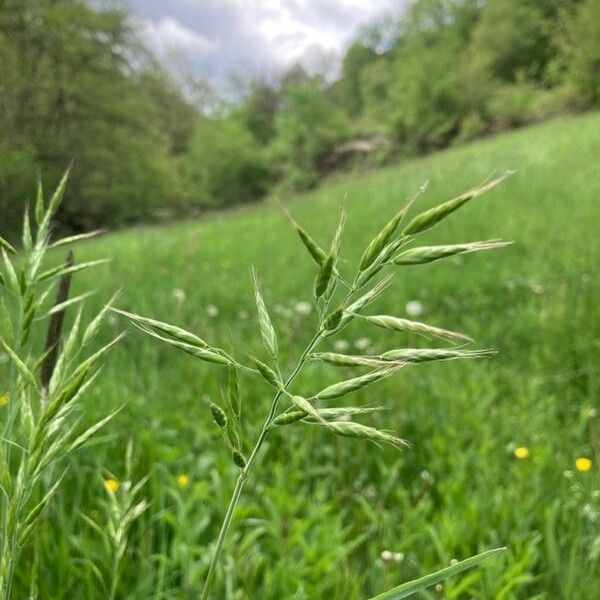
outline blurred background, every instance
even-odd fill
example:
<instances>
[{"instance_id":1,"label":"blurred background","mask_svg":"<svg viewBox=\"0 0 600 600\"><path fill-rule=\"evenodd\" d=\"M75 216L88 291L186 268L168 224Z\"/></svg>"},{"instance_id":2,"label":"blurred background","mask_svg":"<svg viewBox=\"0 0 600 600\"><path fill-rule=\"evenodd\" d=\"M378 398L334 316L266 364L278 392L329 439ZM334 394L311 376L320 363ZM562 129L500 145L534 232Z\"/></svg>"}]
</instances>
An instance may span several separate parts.
<instances>
[{"instance_id":1,"label":"blurred background","mask_svg":"<svg viewBox=\"0 0 600 600\"><path fill-rule=\"evenodd\" d=\"M600 235L600 2L596 0L172 0L168 1L0 0L0 234L18 244L25 205L34 201L38 176L48 195L72 161L69 183L53 229L57 232L111 231L74 249L78 262L108 256L112 264L75 277L73 295L93 290L84 313L91 316L120 288L118 307L179 325L240 356L262 353L249 269L256 266L280 341L283 371L289 372L318 323L312 296L315 266L272 198L280 198L323 247L327 247L342 201L349 207L340 268L351 276L365 246L411 194L429 181L415 212L451 198L508 169L517 174L422 236L424 244L455 243L498 238L516 240L509 248L399 270L389 292L372 310L470 333L479 348L497 348L495 359L420 365L358 393L355 402L389 406L368 423L400 433L414 445L401 453L360 441L335 438L315 427L294 426L271 437L242 499L218 575L215 599L362 599L488 548L507 545L506 556L422 595L430 599L595 600L600 588L600 440L596 418L600 402ZM65 478L18 570L15 598L27 598L35 587L40 599L105 598L111 558L87 517L104 526L107 480L119 485L149 477L140 494L150 503L129 536L116 598L196 599L236 475L206 406L207 398L220 403L228 375L150 340L113 315L99 336L98 345L129 328L89 394L82 423L124 407L92 443L70 458ZM357 321L321 348L355 354L428 345L428 340L386 332ZM270 404L269 389L246 376L241 380L246 446L255 439ZM359 371L312 366L298 379L297 392L309 394ZM8 360L0 353L0 386ZM43 342L42 323L33 337Z\"/></svg>"},{"instance_id":2,"label":"blurred background","mask_svg":"<svg viewBox=\"0 0 600 600\"><path fill-rule=\"evenodd\" d=\"M66 0L3 0L0 6L0 209L2 233L8 235L21 219L21 208L30 195L38 172L50 183L74 160L69 190L59 219L62 226L75 230L192 215L205 210L259 200L276 191L309 189L334 170L377 165L456 144L562 114L592 108L600 99L598 68L600 8L594 0L420 0L413 2L394 0L263 1L125 0L118 2Z\"/></svg>"}]
</instances>

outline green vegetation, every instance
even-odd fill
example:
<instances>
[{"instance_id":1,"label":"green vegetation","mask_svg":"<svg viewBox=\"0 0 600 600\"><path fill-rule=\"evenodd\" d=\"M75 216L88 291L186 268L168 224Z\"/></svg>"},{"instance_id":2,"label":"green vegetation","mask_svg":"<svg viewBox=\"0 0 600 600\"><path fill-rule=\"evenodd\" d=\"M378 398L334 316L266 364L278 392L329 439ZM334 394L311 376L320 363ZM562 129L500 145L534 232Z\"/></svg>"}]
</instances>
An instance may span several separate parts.
<instances>
[{"instance_id":1,"label":"green vegetation","mask_svg":"<svg viewBox=\"0 0 600 600\"><path fill-rule=\"evenodd\" d=\"M600 248L597 233L600 189L594 160L600 150L600 114L591 113L501 135L362 176L347 176L289 203L295 217L324 248L345 193L349 212L339 271L348 275L372 236L427 179L430 184L413 209L415 214L511 168L517 171L509 180L451 215L420 243L429 245L505 237L516 244L492 254L465 254L419 267L401 265L389 291L372 306L373 314L398 315L471 334L481 346L499 350L494 359L416 366L358 392L353 398L362 407L385 405L389 410L367 416L374 427L393 430L414 445L403 452L333 437L318 427L288 426L269 439L234 516L235 534L226 540L217 581L216 598L366 598L492 547L507 546L505 554L442 584L446 598L556 598L592 600L600 584L600 494L598 430L600 288L594 273ZM123 405L123 409L95 439L68 459L66 476L35 528L35 541L24 545L15 579L16 598L38 588L41 598L107 598L117 562L117 598L197 598L202 588L226 504L240 471L220 449L221 437L206 402L221 403L229 380L199 362L131 331L112 352L85 401L82 428ZM97 289L85 302L84 315L97 313L115 289L124 288L117 304L125 310L172 322L230 351L231 346L262 356L248 263L261 274L263 294L277 332L282 370L288 372L314 331L318 316L306 304L315 269L278 208L267 204L171 226L139 228L91 241L76 249L77 263L111 255L112 265L75 276L73 295ZM349 354L376 354L394 347L426 348L431 344L414 333L390 332L356 320L321 350ZM245 434L255 440L272 398L258 377L241 375ZM315 363L297 378L298 389L319 390L337 381L326 367ZM98 331L97 348L110 341L127 322L115 317ZM43 339L45 324L33 321L32 341ZM56 252L49 267L63 262L64 252ZM344 367L347 378L360 374L357 367ZM1 362L0 381L6 381L7 362ZM68 310L66 328L71 326L74 310Z\"/></svg>"},{"instance_id":2,"label":"green vegetation","mask_svg":"<svg viewBox=\"0 0 600 600\"><path fill-rule=\"evenodd\" d=\"M111 2L76 0L3 0L0 7L0 232L11 240L16 234L24 203L34 194L30 174L39 169L47 183L56 180L73 158L71 184L57 219L65 228L76 231L191 214L204 209L258 200L272 191L309 189L338 165L331 161L332 152L349 139L386 137L385 148L366 157L368 165L384 163L391 158L422 153L564 113L598 106L600 99L598 0L416 0L401 21L379 23L367 28L349 48L343 58L340 78L331 84L295 65L275 83L249 82L236 101L221 99L208 82L180 81L160 67L138 40L134 22ZM362 165L365 159L354 157L344 165Z\"/></svg>"}]
</instances>

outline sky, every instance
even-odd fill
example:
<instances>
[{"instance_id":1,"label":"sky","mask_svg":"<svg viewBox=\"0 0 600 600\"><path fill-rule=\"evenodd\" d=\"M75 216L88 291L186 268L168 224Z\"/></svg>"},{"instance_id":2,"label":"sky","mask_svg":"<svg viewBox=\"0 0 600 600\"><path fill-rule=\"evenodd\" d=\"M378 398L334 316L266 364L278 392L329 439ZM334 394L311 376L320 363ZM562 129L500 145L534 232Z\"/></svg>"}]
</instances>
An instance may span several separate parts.
<instances>
[{"instance_id":1,"label":"sky","mask_svg":"<svg viewBox=\"0 0 600 600\"><path fill-rule=\"evenodd\" d=\"M244 79L259 77L271 81L288 67L299 62L310 72L324 72L331 78L338 72L343 50L359 32L361 27L387 15L397 15L409 0L122 0L133 13L142 38L162 62L178 72L209 80L218 86L234 77Z\"/></svg>"}]
</instances>

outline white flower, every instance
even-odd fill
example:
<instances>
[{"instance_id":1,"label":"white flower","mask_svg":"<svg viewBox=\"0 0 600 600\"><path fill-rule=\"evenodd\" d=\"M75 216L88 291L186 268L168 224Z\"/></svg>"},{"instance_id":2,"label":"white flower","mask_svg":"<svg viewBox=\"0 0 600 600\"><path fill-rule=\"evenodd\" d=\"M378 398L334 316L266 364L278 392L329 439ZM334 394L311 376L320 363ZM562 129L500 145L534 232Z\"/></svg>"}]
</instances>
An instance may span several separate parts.
<instances>
[{"instance_id":1,"label":"white flower","mask_svg":"<svg viewBox=\"0 0 600 600\"><path fill-rule=\"evenodd\" d=\"M383 550L381 553L381 560L385 561L385 562L393 560L395 554L388 550Z\"/></svg>"},{"instance_id":2,"label":"white flower","mask_svg":"<svg viewBox=\"0 0 600 600\"><path fill-rule=\"evenodd\" d=\"M395 562L402 562L404 559L404 554L401 552L396 552L398 553L394 553L393 558Z\"/></svg>"},{"instance_id":3,"label":"white flower","mask_svg":"<svg viewBox=\"0 0 600 600\"><path fill-rule=\"evenodd\" d=\"M423 314L424 310L423 304L418 300L412 300L407 303L405 309L407 314L411 317L417 317Z\"/></svg>"},{"instance_id":4,"label":"white flower","mask_svg":"<svg viewBox=\"0 0 600 600\"><path fill-rule=\"evenodd\" d=\"M298 314L303 315L307 315L311 313L312 307L310 303L304 301L300 301L295 304L295 310Z\"/></svg>"},{"instance_id":5,"label":"white flower","mask_svg":"<svg viewBox=\"0 0 600 600\"><path fill-rule=\"evenodd\" d=\"M185 293L182 289L177 288L175 289L174 289L172 293L172 297L175 302L182 305L186 298L186 294Z\"/></svg>"},{"instance_id":6,"label":"white flower","mask_svg":"<svg viewBox=\"0 0 600 600\"><path fill-rule=\"evenodd\" d=\"M248 314L247 311L243 310L240 310L238 313L238 318L241 320L245 320L248 318Z\"/></svg>"},{"instance_id":7,"label":"white flower","mask_svg":"<svg viewBox=\"0 0 600 600\"><path fill-rule=\"evenodd\" d=\"M371 342L370 338L362 337L355 341L354 345L357 349L362 350L368 348Z\"/></svg>"},{"instance_id":8,"label":"white flower","mask_svg":"<svg viewBox=\"0 0 600 600\"><path fill-rule=\"evenodd\" d=\"M335 341L334 345L334 349L339 352L347 351L350 346L350 344L347 340L341 339Z\"/></svg>"},{"instance_id":9,"label":"white flower","mask_svg":"<svg viewBox=\"0 0 600 600\"><path fill-rule=\"evenodd\" d=\"M107 318L107 322L110 326L114 327L118 324L118 320L116 316L112 313L110 314L109 314Z\"/></svg>"},{"instance_id":10,"label":"white flower","mask_svg":"<svg viewBox=\"0 0 600 600\"><path fill-rule=\"evenodd\" d=\"M7 354L5 353L0 353L0 364L4 364L4 363L8 362L9 358Z\"/></svg>"},{"instance_id":11,"label":"white flower","mask_svg":"<svg viewBox=\"0 0 600 600\"><path fill-rule=\"evenodd\" d=\"M206 307L206 312L208 316L212 318L217 316L219 313L219 309L215 306L211 304Z\"/></svg>"}]
</instances>

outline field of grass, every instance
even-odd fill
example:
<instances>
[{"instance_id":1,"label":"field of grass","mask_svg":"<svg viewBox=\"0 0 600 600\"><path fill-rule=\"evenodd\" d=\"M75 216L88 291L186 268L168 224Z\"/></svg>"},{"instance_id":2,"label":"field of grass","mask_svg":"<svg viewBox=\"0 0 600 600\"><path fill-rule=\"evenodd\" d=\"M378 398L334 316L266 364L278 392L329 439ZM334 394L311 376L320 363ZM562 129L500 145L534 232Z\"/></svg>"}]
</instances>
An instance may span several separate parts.
<instances>
[{"instance_id":1,"label":"field of grass","mask_svg":"<svg viewBox=\"0 0 600 600\"><path fill-rule=\"evenodd\" d=\"M430 183L416 210L443 201L509 168L518 171L507 182L461 209L425 236L432 243L450 243L502 237L516 242L510 247L418 267L398 267L391 292L373 307L376 314L406 315L407 302L420 301L423 321L471 334L479 347L499 350L495 359L414 366L357 394L354 403L385 403L390 409L372 418L378 427L396 431L414 445L401 453L360 441L335 438L318 428L290 427L271 437L242 498L219 570L215 599L361 599L488 548L507 545L508 552L422 598L592 600L600 589L600 434L596 415L600 402L600 176L600 113L552 121L364 175L340 176L313 193L290 199L288 207L319 242L326 246L344 196L350 214L341 252L354 265L374 233L426 179ZM228 375L157 343L114 316L101 332L104 342L125 327L129 335L111 353L97 385L86 400L90 419L121 405L125 407L104 431L73 458L64 482L23 561L17 577L18 598L26 598L34 567L40 599L104 598L101 580L110 568L100 535L82 518L84 513L102 524L107 518L103 478L126 479L124 456L130 439L133 453L132 480L150 476L141 493L151 504L130 531L118 598L197 599L236 473L221 445L205 401L219 398ZM250 266L257 268L280 338L282 365L289 371L315 325L315 314L303 310L311 298L315 267L276 205L267 204L164 227L142 227L106 236L77 249L78 261L108 255L114 262L77 278L75 293L95 287L88 309L95 310L121 287L120 308L182 325L216 344L262 355L250 278ZM379 348L424 345L422 340L355 322L337 336L351 344ZM255 438L270 403L270 390L254 378L242 378L243 408L248 444ZM298 392L313 392L351 371L311 366L296 382ZM574 466L577 457L592 458L592 470L580 473ZM517 459L514 448L528 447L529 457Z\"/></svg>"}]
</instances>

